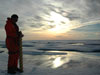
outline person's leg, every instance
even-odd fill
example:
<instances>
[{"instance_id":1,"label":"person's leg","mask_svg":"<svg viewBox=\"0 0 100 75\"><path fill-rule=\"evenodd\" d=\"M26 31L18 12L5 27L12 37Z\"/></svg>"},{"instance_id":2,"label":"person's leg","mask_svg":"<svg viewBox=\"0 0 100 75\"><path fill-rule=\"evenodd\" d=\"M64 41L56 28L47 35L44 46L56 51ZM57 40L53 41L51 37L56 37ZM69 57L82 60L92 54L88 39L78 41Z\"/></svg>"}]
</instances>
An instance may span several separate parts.
<instances>
[{"instance_id":1,"label":"person's leg","mask_svg":"<svg viewBox=\"0 0 100 75\"><path fill-rule=\"evenodd\" d=\"M14 58L12 54L9 54L8 59L8 67L9 67L13 66L14 62Z\"/></svg>"},{"instance_id":2,"label":"person's leg","mask_svg":"<svg viewBox=\"0 0 100 75\"><path fill-rule=\"evenodd\" d=\"M16 73L15 70L14 64L15 56L14 54L9 54L8 59L8 73Z\"/></svg>"},{"instance_id":3,"label":"person's leg","mask_svg":"<svg viewBox=\"0 0 100 75\"><path fill-rule=\"evenodd\" d=\"M15 41L14 39L9 38L6 42L7 48L9 53L8 60L8 73L13 73L11 72L15 73L16 71L16 67L18 63L18 59L16 55L17 51L18 53L19 47ZM15 64L16 64L16 65L15 66Z\"/></svg>"},{"instance_id":4,"label":"person's leg","mask_svg":"<svg viewBox=\"0 0 100 75\"><path fill-rule=\"evenodd\" d=\"M15 54L14 67L15 65L16 72L18 72L22 73L22 71L18 68L18 64L19 54L18 52L17 54Z\"/></svg>"},{"instance_id":5,"label":"person's leg","mask_svg":"<svg viewBox=\"0 0 100 75\"><path fill-rule=\"evenodd\" d=\"M17 69L18 67L18 65L19 53L17 53L15 54L14 65Z\"/></svg>"}]
</instances>

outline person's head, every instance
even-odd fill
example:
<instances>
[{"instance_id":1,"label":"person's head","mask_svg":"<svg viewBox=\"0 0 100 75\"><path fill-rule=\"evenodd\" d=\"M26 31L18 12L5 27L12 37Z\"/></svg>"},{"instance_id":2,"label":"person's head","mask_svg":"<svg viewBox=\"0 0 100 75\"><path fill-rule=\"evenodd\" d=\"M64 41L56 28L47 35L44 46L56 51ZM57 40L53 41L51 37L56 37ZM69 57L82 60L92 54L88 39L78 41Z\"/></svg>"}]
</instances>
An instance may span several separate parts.
<instances>
[{"instance_id":1,"label":"person's head","mask_svg":"<svg viewBox=\"0 0 100 75\"><path fill-rule=\"evenodd\" d=\"M14 24L15 23L18 21L18 15L14 14L11 16L11 19Z\"/></svg>"}]
</instances>

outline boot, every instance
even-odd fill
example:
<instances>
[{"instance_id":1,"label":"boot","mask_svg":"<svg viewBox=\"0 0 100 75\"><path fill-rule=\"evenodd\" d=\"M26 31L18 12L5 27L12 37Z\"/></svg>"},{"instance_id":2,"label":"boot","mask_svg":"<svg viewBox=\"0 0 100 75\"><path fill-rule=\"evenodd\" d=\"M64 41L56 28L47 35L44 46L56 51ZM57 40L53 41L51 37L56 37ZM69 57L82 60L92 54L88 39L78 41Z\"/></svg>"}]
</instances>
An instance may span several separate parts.
<instances>
[{"instance_id":1,"label":"boot","mask_svg":"<svg viewBox=\"0 0 100 75\"><path fill-rule=\"evenodd\" d=\"M16 74L16 71L14 67L8 67L8 73L12 74Z\"/></svg>"},{"instance_id":2,"label":"boot","mask_svg":"<svg viewBox=\"0 0 100 75\"><path fill-rule=\"evenodd\" d=\"M16 71L22 73L24 71L22 71L18 68L16 68Z\"/></svg>"}]
</instances>

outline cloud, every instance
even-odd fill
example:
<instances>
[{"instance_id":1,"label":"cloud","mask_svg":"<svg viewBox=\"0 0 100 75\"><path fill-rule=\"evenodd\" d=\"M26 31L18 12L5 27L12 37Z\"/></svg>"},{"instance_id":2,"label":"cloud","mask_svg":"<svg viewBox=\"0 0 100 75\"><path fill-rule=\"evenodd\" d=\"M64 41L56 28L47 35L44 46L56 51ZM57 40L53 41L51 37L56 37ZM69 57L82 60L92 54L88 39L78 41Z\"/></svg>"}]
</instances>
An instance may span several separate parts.
<instances>
[{"instance_id":1,"label":"cloud","mask_svg":"<svg viewBox=\"0 0 100 75\"><path fill-rule=\"evenodd\" d=\"M90 16L92 18L99 18L100 8L100 0L86 0L86 4L88 8L88 14L87 12L88 18ZM90 15L90 13L91 13L91 14Z\"/></svg>"},{"instance_id":2,"label":"cloud","mask_svg":"<svg viewBox=\"0 0 100 75\"><path fill-rule=\"evenodd\" d=\"M91 19L93 20L94 18L94 20L98 18L96 17L100 18L98 17L99 15L100 4L99 6L100 1L98 0L93 1L91 0L77 0L79 1L75 0L52 0L54 1L50 0L43 0L45 1L37 0L28 0L30 1L24 0L11 0L9 1L4 0L0 1L0 8L1 6L0 12L1 10L0 16L4 15L4 18L7 18L5 17L12 15L10 14L16 13L20 16L21 16L19 21L23 21L20 23L24 25L28 24L30 26L35 26L31 24L35 24L34 23L39 25L40 27L44 24L41 25L41 22L46 21L44 22L48 21L45 19L45 15L49 16L49 12L52 11L56 12L70 19L71 20L78 20L83 23L84 22L91 21ZM64 13L68 15L63 15ZM91 14L88 13L92 12L91 13ZM0 19L1 21L1 17ZM6 6L3 6L4 5Z\"/></svg>"},{"instance_id":3,"label":"cloud","mask_svg":"<svg viewBox=\"0 0 100 75\"><path fill-rule=\"evenodd\" d=\"M62 3L62 7L59 9L61 9L61 13L65 12L69 14L65 17L67 17L72 20L79 19L77 20L81 20L79 21L83 23L84 22L88 22L88 21L100 19L100 14L99 16L100 10L100 0L55 0Z\"/></svg>"},{"instance_id":4,"label":"cloud","mask_svg":"<svg viewBox=\"0 0 100 75\"><path fill-rule=\"evenodd\" d=\"M83 26L72 30L83 32L100 32L100 23L97 24L93 25L95 24L91 25L89 25Z\"/></svg>"},{"instance_id":5,"label":"cloud","mask_svg":"<svg viewBox=\"0 0 100 75\"><path fill-rule=\"evenodd\" d=\"M5 0L1 0L0 3L0 28L3 28L6 22L6 18L11 16L13 13L14 15L14 13L19 15L19 20L18 25L21 27L19 28L25 32L29 31L32 32L36 32L43 31L53 28L55 28L55 24L54 26L53 23L55 21L51 21L49 20L50 16L50 12L54 12L59 14L64 17L69 19L72 22L78 22L74 24L73 25L72 31L74 29L78 30L76 29L83 26L91 25L90 24L95 26L98 27L96 24L99 24L100 18L100 0L8 0L10 1ZM61 22L61 24L66 24L63 22ZM86 26L86 28L88 32L88 28ZM80 24L77 24L78 23Z\"/></svg>"}]
</instances>

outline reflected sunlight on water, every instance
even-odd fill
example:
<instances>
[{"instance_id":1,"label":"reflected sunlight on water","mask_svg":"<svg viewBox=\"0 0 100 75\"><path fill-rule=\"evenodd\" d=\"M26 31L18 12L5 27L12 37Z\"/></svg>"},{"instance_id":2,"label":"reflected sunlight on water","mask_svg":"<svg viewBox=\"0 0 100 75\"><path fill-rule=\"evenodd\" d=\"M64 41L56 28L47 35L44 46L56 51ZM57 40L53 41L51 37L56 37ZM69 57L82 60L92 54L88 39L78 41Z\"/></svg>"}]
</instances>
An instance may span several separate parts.
<instances>
[{"instance_id":1,"label":"reflected sunlight on water","mask_svg":"<svg viewBox=\"0 0 100 75\"><path fill-rule=\"evenodd\" d=\"M71 60L80 60L80 55L83 55L80 53L72 52L68 52L67 50L67 55L60 55L52 57L55 59L52 61L52 68L58 68L64 65L65 63L66 65L64 66L68 67L68 62L69 64ZM65 51L65 53L66 53L66 52Z\"/></svg>"},{"instance_id":2,"label":"reflected sunlight on water","mask_svg":"<svg viewBox=\"0 0 100 75\"><path fill-rule=\"evenodd\" d=\"M55 58L52 64L53 64L52 67L52 68L56 68L60 67L64 64L66 63L66 64L70 62L70 59L68 58L69 54L65 55L59 56L55 56Z\"/></svg>"},{"instance_id":3,"label":"reflected sunlight on water","mask_svg":"<svg viewBox=\"0 0 100 75\"><path fill-rule=\"evenodd\" d=\"M70 44L73 45L84 45L84 43L72 43L74 44Z\"/></svg>"},{"instance_id":4,"label":"reflected sunlight on water","mask_svg":"<svg viewBox=\"0 0 100 75\"><path fill-rule=\"evenodd\" d=\"M61 57L57 57L53 62L53 68L56 68L62 65L64 63L61 61Z\"/></svg>"}]
</instances>

